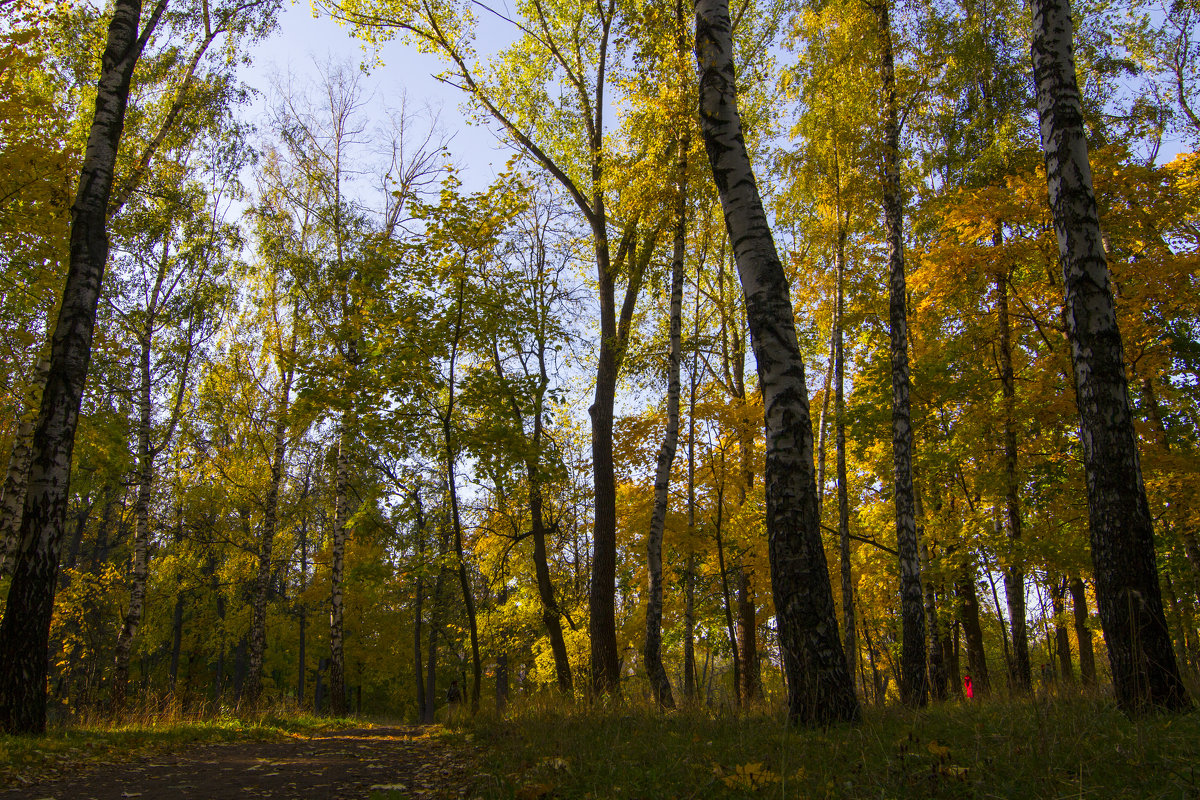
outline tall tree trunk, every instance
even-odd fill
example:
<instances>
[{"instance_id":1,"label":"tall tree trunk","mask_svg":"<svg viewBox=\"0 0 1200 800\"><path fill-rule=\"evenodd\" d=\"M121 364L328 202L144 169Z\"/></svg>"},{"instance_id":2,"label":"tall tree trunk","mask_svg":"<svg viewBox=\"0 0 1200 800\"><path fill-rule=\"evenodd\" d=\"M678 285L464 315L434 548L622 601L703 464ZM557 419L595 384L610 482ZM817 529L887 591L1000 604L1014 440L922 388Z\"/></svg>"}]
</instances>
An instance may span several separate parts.
<instances>
[{"instance_id":1,"label":"tall tree trunk","mask_svg":"<svg viewBox=\"0 0 1200 800\"><path fill-rule=\"evenodd\" d=\"M432 698L427 698L424 681L422 653L422 617L424 605L424 580L426 543L425 538L427 534L425 515L418 486L412 493L415 510L415 529L417 552L417 576L414 600L414 674L415 678L418 720L424 722L426 718L427 706L432 703Z\"/></svg>"},{"instance_id":2,"label":"tall tree trunk","mask_svg":"<svg viewBox=\"0 0 1200 800\"><path fill-rule=\"evenodd\" d=\"M437 683L436 679L437 667L437 644L442 625L444 606L442 600L447 569L440 565L431 598L430 631L427 658L425 695L426 699L425 716L421 721L426 724L434 724L437 704ZM441 565L449 548L450 536L450 526L443 520L441 534L438 539L437 562Z\"/></svg>"},{"instance_id":3,"label":"tall tree trunk","mask_svg":"<svg viewBox=\"0 0 1200 800\"><path fill-rule=\"evenodd\" d=\"M698 699L699 687L696 678L695 649L695 622L696 555L692 552L696 535L695 450L695 421L698 375L698 348L694 348L690 374L689 401L687 485L687 526L689 545L684 575L685 591L683 684L685 701L694 702ZM700 288L697 280L694 317L693 343L695 343L699 328L699 312Z\"/></svg>"},{"instance_id":4,"label":"tall tree trunk","mask_svg":"<svg viewBox=\"0 0 1200 800\"><path fill-rule=\"evenodd\" d=\"M557 683L560 691L567 697L573 696L573 678L561 622L562 612L558 605L550 576L540 472L534 464L529 466L529 500L531 516L531 527L534 544L534 561L536 578L542 606L542 615L550 643L555 665ZM535 418L535 440L540 432L542 422L540 412Z\"/></svg>"},{"instance_id":5,"label":"tall tree trunk","mask_svg":"<svg viewBox=\"0 0 1200 800\"><path fill-rule=\"evenodd\" d=\"M757 617L753 589L752 574L749 568L743 564L737 571L738 581L737 601L739 641L742 683L739 689L743 704L749 704L761 696L761 675L760 662L757 645Z\"/></svg>"},{"instance_id":6,"label":"tall tree trunk","mask_svg":"<svg viewBox=\"0 0 1200 800\"><path fill-rule=\"evenodd\" d=\"M798 347L789 288L768 224L742 134L734 79L732 34L727 0L696 1L696 54L700 72L700 114L705 143L740 275L765 409L766 447L765 491L772 586L789 695L789 719L812 726L858 719L860 711L842 649L818 519L813 452L813 435L803 363Z\"/></svg>"},{"instance_id":7,"label":"tall tree trunk","mask_svg":"<svg viewBox=\"0 0 1200 800\"><path fill-rule=\"evenodd\" d=\"M719 481L716 485L716 513L714 521L714 531L718 560L719 576L721 584L722 603L726 624L726 631L731 652L733 671L733 688L740 702L742 698L740 694L742 686L741 673L741 658L736 631L729 580L729 575L726 563L723 539L723 527L724 483Z\"/></svg>"},{"instance_id":8,"label":"tall tree trunk","mask_svg":"<svg viewBox=\"0 0 1200 800\"><path fill-rule=\"evenodd\" d=\"M1072 598L1073 618L1079 652L1080 672L1080 679L1084 686L1093 686L1096 680L1095 669L1095 662L1091 631L1087 624L1089 615L1084 584L1080 576L1074 576L1069 583L1069 590Z\"/></svg>"},{"instance_id":9,"label":"tall tree trunk","mask_svg":"<svg viewBox=\"0 0 1200 800\"><path fill-rule=\"evenodd\" d=\"M644 654L647 673L656 702L664 708L673 708L675 704L661 653L663 602L662 543L669 498L670 475L677 448L679 429L681 337L685 245L686 237L687 185L686 181L688 136L684 134L678 141L676 221L674 235L671 282L668 361L667 419L664 437L657 459L654 490L654 504L647 540L648 566L648 590Z\"/></svg>"},{"instance_id":10,"label":"tall tree trunk","mask_svg":"<svg viewBox=\"0 0 1200 800\"><path fill-rule=\"evenodd\" d=\"M343 581L345 548L350 534L350 521L349 452L351 440L352 412L346 411L342 414L339 433L335 480L335 510L331 551L330 635L330 712L336 716L344 715L348 711L345 679L343 606L342 585Z\"/></svg>"},{"instance_id":11,"label":"tall tree trunk","mask_svg":"<svg viewBox=\"0 0 1200 800\"><path fill-rule=\"evenodd\" d=\"M244 700L252 707L258 704L262 689L262 672L266 641L266 618L268 589L272 571L272 554L277 525L279 497L284 471L291 390L294 372L292 366L284 366L281 358L278 363L282 369L282 384L276 412L270 482L265 500L263 526L259 544L257 571L252 597L252 617L249 635L249 667ZM296 337L293 331L291 351L295 353Z\"/></svg>"},{"instance_id":12,"label":"tall tree trunk","mask_svg":"<svg viewBox=\"0 0 1200 800\"><path fill-rule=\"evenodd\" d=\"M473 680L471 694L471 712L476 713L479 707L482 676L482 666L479 648L475 602L466 564L456 480L456 472L458 451L453 429L453 422L456 411L456 369L460 343L463 330L465 301L465 282L461 279L458 284L456 318L449 362L449 372L447 384L448 396L446 408L441 420L446 463L447 490L450 506L452 528L458 576L467 615L472 657Z\"/></svg>"},{"instance_id":13,"label":"tall tree trunk","mask_svg":"<svg viewBox=\"0 0 1200 800\"><path fill-rule=\"evenodd\" d=\"M1041 135L1046 162L1049 196L1063 269L1067 326L1076 383L1087 484L1091 542L1097 600L1119 707L1130 715L1155 709L1182 710L1193 707L1180 678L1165 619L1155 557L1152 522L1145 493L1132 418L1123 355L1093 189L1073 53L1073 30L1069 0L1035 0L1033 7L1033 56Z\"/></svg>"},{"instance_id":14,"label":"tall tree trunk","mask_svg":"<svg viewBox=\"0 0 1200 800\"><path fill-rule=\"evenodd\" d=\"M144 612L150 537L150 503L154 471L155 451L152 444L152 387L150 363L155 302L153 298L147 310L149 317L142 341L139 361L140 383L138 398L139 417L137 447L137 486L134 512L135 528L133 559L130 577L130 602L124 618L122 630L116 642L112 688L112 702L114 709L124 709L132 646Z\"/></svg>"},{"instance_id":15,"label":"tall tree trunk","mask_svg":"<svg viewBox=\"0 0 1200 800\"><path fill-rule=\"evenodd\" d=\"M1025 593L1026 589L1023 555L1021 551L1022 521L1019 498L1017 438L1015 411L1015 384L1012 360L1012 339L1008 305L1007 275L999 271L995 277L998 325L998 361L1003 400L1003 419L1005 491L1005 509L1012 552L1004 576L1012 635L1012 659L1010 663L1010 684L1016 691L1027 691L1031 686L1031 668L1029 652ZM998 231L993 240L998 244L1001 236Z\"/></svg>"},{"instance_id":16,"label":"tall tree trunk","mask_svg":"<svg viewBox=\"0 0 1200 800\"><path fill-rule=\"evenodd\" d=\"M589 590L589 632L591 643L591 691L598 695L619 691L620 659L616 639L615 603L616 599L616 489L613 454L613 424L616 383L622 364L636 302L648 263L653 253L659 231L655 231L646 238L639 251L636 245L637 227L635 222L625 232L614 263L609 259L607 239L602 240L598 229L594 229L597 243L597 263L602 266L599 280L601 333L594 403L591 407L595 521L593 529L592 575ZM615 305L615 276L627 258L629 276L623 301L618 316ZM597 195L596 206L603 209L602 199Z\"/></svg>"},{"instance_id":17,"label":"tall tree trunk","mask_svg":"<svg viewBox=\"0 0 1200 800\"><path fill-rule=\"evenodd\" d=\"M843 614L843 647L847 660L847 667L853 680L858 653L850 544L848 483L846 457L845 399L844 316L845 242L847 232L841 222L840 202L836 209L838 216L838 231L835 255L836 265L836 294L833 361L835 402L835 427L840 577ZM840 176L838 176L838 197L840 201Z\"/></svg>"},{"instance_id":18,"label":"tall tree trunk","mask_svg":"<svg viewBox=\"0 0 1200 800\"><path fill-rule=\"evenodd\" d=\"M926 622L929 634L928 649L928 678L930 690L934 699L941 701L946 699L948 694L946 662L942 645L942 632L939 627L935 591L933 586L927 579L923 586ZM930 554L928 540L924 528L924 511L921 495L915 492L914 496L916 513L921 522L917 530L922 571L928 576L930 565Z\"/></svg>"},{"instance_id":19,"label":"tall tree trunk","mask_svg":"<svg viewBox=\"0 0 1200 800\"><path fill-rule=\"evenodd\" d=\"M1049 580L1054 620L1054 634L1059 664L1059 670L1062 677L1065 681L1073 683L1075 679L1071 657L1069 635L1063 619L1065 612L1063 600L1066 588L1066 579L1060 576L1054 576Z\"/></svg>"},{"instance_id":20,"label":"tall tree trunk","mask_svg":"<svg viewBox=\"0 0 1200 800\"><path fill-rule=\"evenodd\" d=\"M475 603L467 568L462 533L462 527L456 486L454 482L456 478L453 458L447 464L447 480L451 511L453 535L458 577L467 614L471 647L473 676L471 695L471 709L473 713L478 711L482 678L482 666L479 648Z\"/></svg>"},{"instance_id":21,"label":"tall tree trunk","mask_svg":"<svg viewBox=\"0 0 1200 800\"><path fill-rule=\"evenodd\" d=\"M38 416L41 399L49 368L49 359L39 358L32 377L28 395L15 432L3 485L0 489L0 579L11 574L19 547L21 516L24 505L32 456L32 439Z\"/></svg>"},{"instance_id":22,"label":"tall tree trunk","mask_svg":"<svg viewBox=\"0 0 1200 800\"><path fill-rule=\"evenodd\" d=\"M174 605L172 623L172 634L169 669L170 692L174 694L177 686L178 668L180 658L182 641L184 609L184 592L178 592Z\"/></svg>"},{"instance_id":23,"label":"tall tree trunk","mask_svg":"<svg viewBox=\"0 0 1200 800\"><path fill-rule=\"evenodd\" d=\"M955 583L955 594L958 600L959 619L966 645L967 659L967 674L971 675L974 691L985 695L990 689L990 681L983 641L983 634L979 613L979 604L975 580L975 565L972 557L968 554L964 559Z\"/></svg>"},{"instance_id":24,"label":"tall tree trunk","mask_svg":"<svg viewBox=\"0 0 1200 800\"><path fill-rule=\"evenodd\" d=\"M502 650L497 656L495 674L496 707L498 711L503 711L507 704L509 699L508 654L506 650ZM501 582L496 601L498 607L502 607L508 602L508 588L506 583Z\"/></svg>"},{"instance_id":25,"label":"tall tree trunk","mask_svg":"<svg viewBox=\"0 0 1200 800\"><path fill-rule=\"evenodd\" d=\"M308 554L308 516L307 511L302 518L299 531L300 561L299 578L299 591L297 595L298 635L298 650L297 703L304 708L306 693L306 683L307 661L306 654L307 638L307 607L304 596L307 586ZM308 496L310 474L306 471L302 497L306 500Z\"/></svg>"},{"instance_id":26,"label":"tall tree trunk","mask_svg":"<svg viewBox=\"0 0 1200 800\"><path fill-rule=\"evenodd\" d=\"M822 386L822 404L818 422L816 455L817 461L816 483L818 498L818 519L824 519L824 493L827 473L826 466L827 432L835 363L836 310L833 330L831 330L829 354L829 358Z\"/></svg>"},{"instance_id":27,"label":"tall tree trunk","mask_svg":"<svg viewBox=\"0 0 1200 800\"><path fill-rule=\"evenodd\" d=\"M70 466L81 400L89 364L97 304L108 252L107 210L133 71L145 45L165 9L166 0L160 0L140 34L141 0L115 0L103 54L92 122L71 217L69 269L53 334L47 379L32 442L30 469L12 580L0 630L0 692L0 731L11 733L41 733L45 730L49 631L69 493Z\"/></svg>"},{"instance_id":28,"label":"tall tree trunk","mask_svg":"<svg viewBox=\"0 0 1200 800\"><path fill-rule=\"evenodd\" d=\"M890 20L890 0L884 0L875 6L881 40L880 66L884 104L883 198L889 269L889 296L894 492L897 545L899 560L902 631L901 669L899 683L902 702L910 706L923 706L928 700L928 683L926 670L925 623L916 528L912 474L912 441L906 298L906 284L903 248L903 206L900 175L900 128Z\"/></svg>"}]
</instances>

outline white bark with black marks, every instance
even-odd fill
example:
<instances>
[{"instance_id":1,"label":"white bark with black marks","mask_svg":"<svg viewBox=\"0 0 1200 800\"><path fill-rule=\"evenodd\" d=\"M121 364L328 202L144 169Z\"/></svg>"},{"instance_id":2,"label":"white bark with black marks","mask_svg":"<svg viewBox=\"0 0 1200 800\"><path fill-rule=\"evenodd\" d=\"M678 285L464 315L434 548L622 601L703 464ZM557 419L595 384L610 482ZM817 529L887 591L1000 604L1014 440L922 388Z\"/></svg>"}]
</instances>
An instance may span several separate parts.
<instances>
[{"instance_id":1,"label":"white bark with black marks","mask_svg":"<svg viewBox=\"0 0 1200 800\"><path fill-rule=\"evenodd\" d=\"M1123 353L1092 182L1082 110L1073 57L1073 28L1069 0L1035 0L1033 7L1033 59L1041 137L1046 163L1048 190L1064 277L1066 321L1074 371L1086 475L1091 545L1097 598L1118 704L1129 715L1158 709L1183 710L1193 707L1180 678L1165 617L1156 565L1152 524L1143 481L1131 411Z\"/></svg>"},{"instance_id":2,"label":"white bark with black marks","mask_svg":"<svg viewBox=\"0 0 1200 800\"><path fill-rule=\"evenodd\" d=\"M727 0L697 0L696 9L696 53L700 74L700 117L711 168L718 189L746 301L747 314L765 411L765 486L772 585L789 696L789 717L795 722L812 726L858 719L860 711L842 649L819 524L814 470L813 435L803 361L799 351L788 284L769 228L742 133L734 79L732 33Z\"/></svg>"},{"instance_id":3,"label":"white bark with black marks","mask_svg":"<svg viewBox=\"0 0 1200 800\"><path fill-rule=\"evenodd\" d=\"M167 0L159 0L140 32L141 0L115 0L101 65L93 115L77 192L71 211L69 268L52 340L47 380L33 438L31 464L20 529L20 541L0 635L0 730L11 733L41 733L45 730L47 651L59 559L66 517L71 461L80 406L89 365L97 305L108 253L107 212L133 72L147 41L165 11Z\"/></svg>"}]
</instances>

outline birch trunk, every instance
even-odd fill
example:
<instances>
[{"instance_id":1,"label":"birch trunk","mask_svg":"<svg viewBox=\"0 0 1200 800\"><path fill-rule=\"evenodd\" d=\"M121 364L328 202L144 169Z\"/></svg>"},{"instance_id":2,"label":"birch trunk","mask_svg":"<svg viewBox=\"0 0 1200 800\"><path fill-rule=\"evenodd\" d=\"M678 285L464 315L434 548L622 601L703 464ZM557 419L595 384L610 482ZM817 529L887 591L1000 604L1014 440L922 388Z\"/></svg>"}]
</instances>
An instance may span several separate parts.
<instances>
[{"instance_id":1,"label":"birch trunk","mask_svg":"<svg viewBox=\"0 0 1200 800\"><path fill-rule=\"evenodd\" d=\"M803 363L796 336L789 289L766 218L741 131L734 78L732 33L727 0L697 0L696 9L696 53L700 74L700 118L713 176L718 189L745 296L747 313L765 410L766 444L765 490L772 585L788 689L789 718L796 723L815 725L858 719L860 711L840 641L819 524L813 458L813 435Z\"/></svg>"},{"instance_id":2,"label":"birch trunk","mask_svg":"<svg viewBox=\"0 0 1200 800\"><path fill-rule=\"evenodd\" d=\"M999 375L1002 387L1004 426L1005 509L1011 546L1010 563L1004 574L1005 587L1012 633L1012 654L1010 684L1017 692L1030 690L1032 678L1029 652L1025 592L1026 586L1022 552L1020 548L1023 527L1020 507L1015 409L1015 383L1012 362L1011 330L1008 307L1007 276L998 272L995 281L997 300ZM1000 233L995 238L998 245Z\"/></svg>"},{"instance_id":3,"label":"birch trunk","mask_svg":"<svg viewBox=\"0 0 1200 800\"><path fill-rule=\"evenodd\" d=\"M165 9L167 0L160 0L139 35L141 0L115 0L101 65L93 117L71 218L69 270L52 339L47 380L33 437L28 487L20 524L19 545L0 634L0 724L0 731L11 733L40 733L45 730L47 651L60 551L64 532L72 451L82 395L89 364L97 304L108 252L107 212L132 75L145 43Z\"/></svg>"},{"instance_id":4,"label":"birch trunk","mask_svg":"<svg viewBox=\"0 0 1200 800\"><path fill-rule=\"evenodd\" d=\"M340 716L348 712L345 680L343 606L342 588L346 542L350 534L349 523L349 449L351 445L351 412L343 412L339 432L335 480L335 513L331 552L330 639L330 710L333 715Z\"/></svg>"},{"instance_id":5,"label":"birch trunk","mask_svg":"<svg viewBox=\"0 0 1200 800\"><path fill-rule=\"evenodd\" d=\"M903 205L900 175L900 129L890 19L890 0L885 0L875 7L881 40L880 66L884 106L883 200L889 269L889 300L894 488L897 547L899 559L902 643L899 685L902 702L910 706L923 706L928 700L928 683L926 669L925 624L916 528L912 471L912 439L908 350L905 269L903 247Z\"/></svg>"},{"instance_id":6,"label":"birch trunk","mask_svg":"<svg viewBox=\"0 0 1200 800\"><path fill-rule=\"evenodd\" d=\"M112 704L115 709L124 709L132 645L144 613L150 531L149 509L154 470L154 451L151 440L152 430L152 411L150 358L152 345L151 333L154 323L152 298L147 331L142 340L139 364L141 383L138 396L139 416L137 452L137 487L134 510L135 530L129 606L124 617L123 627L116 643L112 687ZM156 283L154 295L159 287Z\"/></svg>"},{"instance_id":7,"label":"birch trunk","mask_svg":"<svg viewBox=\"0 0 1200 800\"><path fill-rule=\"evenodd\" d=\"M3 485L0 489L0 579L11 574L19 547L21 516L24 505L32 456L32 439L49 367L48 359L40 358L35 368L25 405L15 433Z\"/></svg>"},{"instance_id":8,"label":"birch trunk","mask_svg":"<svg viewBox=\"0 0 1200 800\"><path fill-rule=\"evenodd\" d=\"M671 280L668 363L667 420L664 437L657 459L654 490L654 504L647 541L649 591L647 601L644 655L647 673L656 702L662 707L672 709L675 705L669 679L662 661L663 578L662 571L662 544L669 497L670 476L677 448L679 429L681 337L686 229L686 155L689 139L686 134L679 138L678 183Z\"/></svg>"},{"instance_id":9,"label":"birch trunk","mask_svg":"<svg viewBox=\"0 0 1200 800\"><path fill-rule=\"evenodd\" d=\"M1067 327L1075 376L1087 485L1091 544L1097 600L1119 707L1130 715L1157 709L1186 710L1193 706L1181 681L1165 619L1155 557L1152 523L1145 492L1130 406L1121 338L1117 322L1092 182L1073 54L1073 28L1069 0L1035 0L1033 7L1033 57L1041 136L1046 162L1048 189L1063 271Z\"/></svg>"}]
</instances>

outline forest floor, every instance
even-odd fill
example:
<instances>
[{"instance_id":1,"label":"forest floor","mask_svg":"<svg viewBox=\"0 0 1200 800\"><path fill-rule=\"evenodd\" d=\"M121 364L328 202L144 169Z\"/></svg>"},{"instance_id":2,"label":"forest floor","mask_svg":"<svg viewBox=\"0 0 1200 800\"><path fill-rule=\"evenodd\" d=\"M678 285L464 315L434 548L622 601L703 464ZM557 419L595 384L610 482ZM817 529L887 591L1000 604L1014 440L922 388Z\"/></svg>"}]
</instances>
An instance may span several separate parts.
<instances>
[{"instance_id":1,"label":"forest floor","mask_svg":"<svg viewBox=\"0 0 1200 800\"><path fill-rule=\"evenodd\" d=\"M27 753L25 769L6 764L0 748L0 786L18 786L0 790L0 800L212 800L267 798L274 800L345 800L400 796L407 798L458 798L466 796L474 783L467 750L452 744L439 728L373 727L315 731L307 733L284 732L276 738L258 739L265 733L241 729L252 740L226 741L219 743L178 742L178 734L146 737L131 750L122 742L106 747L105 736L77 737L75 746ZM204 739L204 726L197 726Z\"/></svg>"},{"instance_id":2,"label":"forest floor","mask_svg":"<svg viewBox=\"0 0 1200 800\"><path fill-rule=\"evenodd\" d=\"M944 702L915 712L895 706L865 709L862 723L819 730L796 729L775 711L699 708L662 712L628 698L611 704L566 703L547 696L512 704L502 717L490 711L448 726L371 725L362 721L280 717L268 721L226 720L161 729L63 729L41 738L0 737L0 800L90 800L235 798L405 800L452 798L495 800L723 800L727 798L965 799L1124 798L1143 800L1200 800L1200 712L1128 720L1103 696L1065 692L1061 695Z\"/></svg>"},{"instance_id":3,"label":"forest floor","mask_svg":"<svg viewBox=\"0 0 1200 800\"><path fill-rule=\"evenodd\" d=\"M1107 696L1083 695L1067 686L1061 693L943 702L915 711L894 705L864 708L862 723L819 730L799 729L787 724L783 714L763 709L746 711L698 709L660 713L643 704L590 709L577 705L569 711L549 704L516 709L501 718L480 717L469 728L481 760L474 793L489 800L589 799L594 800L722 800L729 798L928 800L1029 800L1077 798L1147 800L1200 800L1200 712L1127 720ZM387 800L403 800L406 795L395 793Z\"/></svg>"}]
</instances>

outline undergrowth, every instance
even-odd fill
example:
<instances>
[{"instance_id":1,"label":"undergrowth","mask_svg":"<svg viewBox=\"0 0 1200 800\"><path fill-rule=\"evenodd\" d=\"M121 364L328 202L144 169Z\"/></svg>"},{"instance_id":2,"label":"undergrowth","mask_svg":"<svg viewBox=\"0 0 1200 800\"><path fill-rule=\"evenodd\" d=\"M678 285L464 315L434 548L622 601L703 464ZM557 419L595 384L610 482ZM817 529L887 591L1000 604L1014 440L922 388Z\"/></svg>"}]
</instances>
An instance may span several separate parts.
<instances>
[{"instance_id":1,"label":"undergrowth","mask_svg":"<svg viewBox=\"0 0 1200 800\"><path fill-rule=\"evenodd\" d=\"M526 800L542 798L892 798L1122 798L1183 800L1200 797L1200 713L1127 720L1108 699L1091 696L951 701L914 712L901 708L865 709L863 723L820 730L797 729L786 724L783 715L761 711L742 714L695 709L662 713L641 706L565 707L545 700L510 709L504 717L482 716L458 726L458 736L477 750L481 764L476 793L481 797Z\"/></svg>"}]
</instances>

